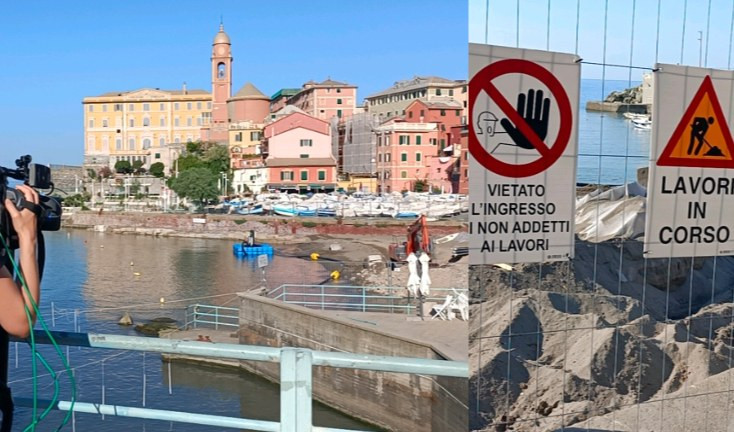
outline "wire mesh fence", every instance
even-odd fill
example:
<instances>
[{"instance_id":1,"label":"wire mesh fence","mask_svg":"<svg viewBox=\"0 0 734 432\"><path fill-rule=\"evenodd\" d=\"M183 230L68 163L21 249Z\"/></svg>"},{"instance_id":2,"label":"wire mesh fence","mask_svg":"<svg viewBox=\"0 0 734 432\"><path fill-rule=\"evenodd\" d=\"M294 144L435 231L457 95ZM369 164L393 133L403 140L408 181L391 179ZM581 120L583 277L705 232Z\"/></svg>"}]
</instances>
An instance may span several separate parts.
<instances>
[{"instance_id":1,"label":"wire mesh fence","mask_svg":"<svg viewBox=\"0 0 734 432\"><path fill-rule=\"evenodd\" d=\"M572 246L574 259L550 263L517 263L472 265L469 270L471 309L469 345L470 355L470 429L480 431L545 431L568 430L617 431L734 431L731 412L734 392L732 373L734 349L734 258L727 256L675 256L646 259L643 245L648 166L658 155L651 155L651 140L658 132L654 110L652 119L630 115L640 109L643 115L660 100L652 101L659 63L731 70L734 3L728 1L558 0L517 1L469 0L469 42L568 53L578 56L581 70L576 187L576 237ZM611 202L621 203L619 214L624 221L606 236L612 222L606 206ZM727 124L732 119L730 94L721 98ZM470 202L491 201L492 197L471 190ZM698 88L697 82L685 82L682 91L689 98ZM722 212L717 221L722 224L733 216ZM655 215L665 221L674 215ZM484 173L472 170L470 178Z\"/></svg>"}]
</instances>

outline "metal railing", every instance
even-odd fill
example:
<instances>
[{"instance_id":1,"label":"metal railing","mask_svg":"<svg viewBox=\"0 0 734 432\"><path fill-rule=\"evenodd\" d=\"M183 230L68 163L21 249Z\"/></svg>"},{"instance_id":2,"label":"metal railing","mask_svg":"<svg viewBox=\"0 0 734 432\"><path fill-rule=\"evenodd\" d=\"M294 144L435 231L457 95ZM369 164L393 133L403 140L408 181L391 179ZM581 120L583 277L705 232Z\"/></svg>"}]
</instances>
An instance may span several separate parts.
<instances>
[{"instance_id":1,"label":"metal railing","mask_svg":"<svg viewBox=\"0 0 734 432\"><path fill-rule=\"evenodd\" d=\"M314 309L329 310L346 310L366 312L380 312L413 314L416 309L416 299L397 294L405 292L406 287L375 287L340 285L309 285L283 284L267 293L267 297L273 299ZM467 292L467 288L431 288L429 296L424 297L423 302L443 303L447 295L455 295L460 292ZM377 289L385 291L385 295L376 291Z\"/></svg>"},{"instance_id":2,"label":"metal railing","mask_svg":"<svg viewBox=\"0 0 734 432\"><path fill-rule=\"evenodd\" d=\"M299 348L276 348L270 347L163 339L105 334L50 332L59 345L109 349L140 351L214 358L222 358L263 362L280 363L280 422L275 422L204 414L77 401L72 405L71 401L60 401L54 404L54 409L86 413L178 422L239 429L274 432L348 432L350 430L313 426L312 406L313 366L319 366L387 372L468 378L468 364L464 362L332 352L316 351ZM36 343L50 344L50 340L44 331L35 331ZM29 398L15 398L17 406L32 406L33 400ZM38 401L41 407L49 406L50 401Z\"/></svg>"},{"instance_id":3,"label":"metal railing","mask_svg":"<svg viewBox=\"0 0 734 432\"><path fill-rule=\"evenodd\" d=\"M187 306L185 313L185 318L184 322L185 328L197 328L201 325L212 325L218 330L220 326L239 328L239 309L237 308L210 305L194 304Z\"/></svg>"}]
</instances>

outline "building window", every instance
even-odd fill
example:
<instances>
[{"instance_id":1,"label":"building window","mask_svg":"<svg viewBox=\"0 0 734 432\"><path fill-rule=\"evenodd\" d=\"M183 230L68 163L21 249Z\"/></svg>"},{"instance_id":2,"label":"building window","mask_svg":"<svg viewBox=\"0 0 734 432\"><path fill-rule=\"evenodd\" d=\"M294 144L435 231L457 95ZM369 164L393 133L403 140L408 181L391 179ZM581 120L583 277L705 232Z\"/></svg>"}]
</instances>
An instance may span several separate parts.
<instances>
[{"instance_id":1,"label":"building window","mask_svg":"<svg viewBox=\"0 0 734 432\"><path fill-rule=\"evenodd\" d=\"M453 89L449 89L448 92L448 96L453 96Z\"/></svg>"},{"instance_id":2,"label":"building window","mask_svg":"<svg viewBox=\"0 0 734 432\"><path fill-rule=\"evenodd\" d=\"M424 117L425 113L424 115L424 110L420 110L420 116L423 117Z\"/></svg>"},{"instance_id":3,"label":"building window","mask_svg":"<svg viewBox=\"0 0 734 432\"><path fill-rule=\"evenodd\" d=\"M416 153L416 162L421 162L422 158L422 154L420 153Z\"/></svg>"},{"instance_id":4,"label":"building window","mask_svg":"<svg viewBox=\"0 0 734 432\"><path fill-rule=\"evenodd\" d=\"M407 158L407 154L406 152L402 152L401 155L401 162L407 162L408 156Z\"/></svg>"},{"instance_id":5,"label":"building window","mask_svg":"<svg viewBox=\"0 0 734 432\"><path fill-rule=\"evenodd\" d=\"M133 137L129 138L129 150L135 150L135 139L136 138Z\"/></svg>"},{"instance_id":6,"label":"building window","mask_svg":"<svg viewBox=\"0 0 734 432\"><path fill-rule=\"evenodd\" d=\"M89 119L88 123L89 127L90 128L94 128L94 119Z\"/></svg>"},{"instance_id":7,"label":"building window","mask_svg":"<svg viewBox=\"0 0 734 432\"><path fill-rule=\"evenodd\" d=\"M399 138L399 145L409 145L410 143L410 137L406 135L400 135Z\"/></svg>"},{"instance_id":8,"label":"building window","mask_svg":"<svg viewBox=\"0 0 734 432\"><path fill-rule=\"evenodd\" d=\"M122 104L114 104L114 111L122 111L123 107L122 109Z\"/></svg>"},{"instance_id":9,"label":"building window","mask_svg":"<svg viewBox=\"0 0 734 432\"><path fill-rule=\"evenodd\" d=\"M130 118L129 121L129 125L130 127L134 127L134 118Z\"/></svg>"},{"instance_id":10,"label":"building window","mask_svg":"<svg viewBox=\"0 0 734 432\"><path fill-rule=\"evenodd\" d=\"M440 142L440 150L443 150L445 147L445 139L441 139Z\"/></svg>"},{"instance_id":11,"label":"building window","mask_svg":"<svg viewBox=\"0 0 734 432\"><path fill-rule=\"evenodd\" d=\"M201 126L202 124L202 119L201 117L197 117L197 126Z\"/></svg>"},{"instance_id":12,"label":"building window","mask_svg":"<svg viewBox=\"0 0 734 432\"><path fill-rule=\"evenodd\" d=\"M255 132L250 132L250 141L259 141L261 137L261 132L257 131L253 131Z\"/></svg>"},{"instance_id":13,"label":"building window","mask_svg":"<svg viewBox=\"0 0 734 432\"><path fill-rule=\"evenodd\" d=\"M154 159L160 159L160 153L155 153L154 157L156 158Z\"/></svg>"},{"instance_id":14,"label":"building window","mask_svg":"<svg viewBox=\"0 0 734 432\"><path fill-rule=\"evenodd\" d=\"M148 103L144 103L143 106L143 110L145 111L149 111L150 109L150 105Z\"/></svg>"},{"instance_id":15,"label":"building window","mask_svg":"<svg viewBox=\"0 0 734 432\"><path fill-rule=\"evenodd\" d=\"M445 116L446 114L445 110L443 108L442 110L441 108L440 113L441 116Z\"/></svg>"},{"instance_id":16,"label":"building window","mask_svg":"<svg viewBox=\"0 0 734 432\"><path fill-rule=\"evenodd\" d=\"M326 179L326 171L322 170L319 170L318 173L318 180L321 181L325 181Z\"/></svg>"},{"instance_id":17,"label":"building window","mask_svg":"<svg viewBox=\"0 0 734 432\"><path fill-rule=\"evenodd\" d=\"M342 103L342 99L340 98L338 99L337 100L337 104L341 105Z\"/></svg>"},{"instance_id":18,"label":"building window","mask_svg":"<svg viewBox=\"0 0 734 432\"><path fill-rule=\"evenodd\" d=\"M391 160L391 153L386 153L385 156L385 162L390 162Z\"/></svg>"},{"instance_id":19,"label":"building window","mask_svg":"<svg viewBox=\"0 0 734 432\"><path fill-rule=\"evenodd\" d=\"M165 138L161 137L159 140L159 147L164 147L165 145ZM156 158L158 158L157 156Z\"/></svg>"},{"instance_id":20,"label":"building window","mask_svg":"<svg viewBox=\"0 0 734 432\"><path fill-rule=\"evenodd\" d=\"M430 138L429 141L429 145L435 146L437 143L437 139L435 138Z\"/></svg>"},{"instance_id":21,"label":"building window","mask_svg":"<svg viewBox=\"0 0 734 432\"><path fill-rule=\"evenodd\" d=\"M223 63L219 63L217 67L217 77L221 79L221 78L225 78L225 64Z\"/></svg>"},{"instance_id":22,"label":"building window","mask_svg":"<svg viewBox=\"0 0 734 432\"><path fill-rule=\"evenodd\" d=\"M408 113L408 117L411 118L413 117L413 112L411 111Z\"/></svg>"},{"instance_id":23,"label":"building window","mask_svg":"<svg viewBox=\"0 0 734 432\"><path fill-rule=\"evenodd\" d=\"M301 171L300 179L303 181L307 181L308 179L308 171Z\"/></svg>"},{"instance_id":24,"label":"building window","mask_svg":"<svg viewBox=\"0 0 734 432\"><path fill-rule=\"evenodd\" d=\"M336 92L339 93L341 93L341 88L336 88Z\"/></svg>"},{"instance_id":25,"label":"building window","mask_svg":"<svg viewBox=\"0 0 734 432\"><path fill-rule=\"evenodd\" d=\"M115 149L119 151L120 150L122 150L122 139L120 138L116 138L115 143Z\"/></svg>"},{"instance_id":26,"label":"building window","mask_svg":"<svg viewBox=\"0 0 734 432\"><path fill-rule=\"evenodd\" d=\"M164 103L160 103L159 106L159 111L164 111L165 109L165 105Z\"/></svg>"},{"instance_id":27,"label":"building window","mask_svg":"<svg viewBox=\"0 0 734 432\"><path fill-rule=\"evenodd\" d=\"M236 133L235 136L235 141L238 142L242 142L242 133L240 132L241 133Z\"/></svg>"},{"instance_id":28,"label":"building window","mask_svg":"<svg viewBox=\"0 0 734 432\"><path fill-rule=\"evenodd\" d=\"M107 112L107 104L102 104L102 110L103 112Z\"/></svg>"},{"instance_id":29,"label":"building window","mask_svg":"<svg viewBox=\"0 0 734 432\"><path fill-rule=\"evenodd\" d=\"M150 148L151 144L151 143L150 139L146 138L143 141L143 149L145 150Z\"/></svg>"},{"instance_id":30,"label":"building window","mask_svg":"<svg viewBox=\"0 0 734 432\"><path fill-rule=\"evenodd\" d=\"M102 127L104 127L104 128L108 127L108 123L107 119L103 119L102 122Z\"/></svg>"},{"instance_id":31,"label":"building window","mask_svg":"<svg viewBox=\"0 0 734 432\"><path fill-rule=\"evenodd\" d=\"M90 112L94 112L94 105L89 105L88 107L88 111Z\"/></svg>"},{"instance_id":32,"label":"building window","mask_svg":"<svg viewBox=\"0 0 734 432\"><path fill-rule=\"evenodd\" d=\"M310 139L301 139L300 142L300 147L312 147L312 140Z\"/></svg>"},{"instance_id":33,"label":"building window","mask_svg":"<svg viewBox=\"0 0 734 432\"><path fill-rule=\"evenodd\" d=\"M407 171L401 171L401 178L405 179L406 177L407 179Z\"/></svg>"},{"instance_id":34,"label":"building window","mask_svg":"<svg viewBox=\"0 0 734 432\"><path fill-rule=\"evenodd\" d=\"M437 96L441 96L442 94L441 89L436 89L435 94Z\"/></svg>"},{"instance_id":35,"label":"building window","mask_svg":"<svg viewBox=\"0 0 734 432\"><path fill-rule=\"evenodd\" d=\"M150 119L147 117L146 116L143 120L143 126L150 126Z\"/></svg>"},{"instance_id":36,"label":"building window","mask_svg":"<svg viewBox=\"0 0 734 432\"><path fill-rule=\"evenodd\" d=\"M165 126L165 117L161 117L160 120L160 126L163 127Z\"/></svg>"},{"instance_id":37,"label":"building window","mask_svg":"<svg viewBox=\"0 0 734 432\"><path fill-rule=\"evenodd\" d=\"M176 136L178 137L175 137L174 142L175 143L177 144L180 143L180 137Z\"/></svg>"},{"instance_id":38,"label":"building window","mask_svg":"<svg viewBox=\"0 0 734 432\"><path fill-rule=\"evenodd\" d=\"M305 159L305 158L309 158L309 155L307 154L300 154L300 158Z\"/></svg>"},{"instance_id":39,"label":"building window","mask_svg":"<svg viewBox=\"0 0 734 432\"><path fill-rule=\"evenodd\" d=\"M189 117L187 119L187 126L192 126L192 119L193 118Z\"/></svg>"},{"instance_id":40,"label":"building window","mask_svg":"<svg viewBox=\"0 0 734 432\"><path fill-rule=\"evenodd\" d=\"M197 110L201 110L202 106L201 102L197 102Z\"/></svg>"},{"instance_id":41,"label":"building window","mask_svg":"<svg viewBox=\"0 0 734 432\"><path fill-rule=\"evenodd\" d=\"M340 118L342 117L342 110L337 110L337 117Z\"/></svg>"},{"instance_id":42,"label":"building window","mask_svg":"<svg viewBox=\"0 0 734 432\"><path fill-rule=\"evenodd\" d=\"M385 138L385 146L390 146L390 135L387 135Z\"/></svg>"},{"instance_id":43,"label":"building window","mask_svg":"<svg viewBox=\"0 0 734 432\"><path fill-rule=\"evenodd\" d=\"M416 138L416 145L421 145L422 137L421 135L417 135Z\"/></svg>"},{"instance_id":44,"label":"building window","mask_svg":"<svg viewBox=\"0 0 734 432\"><path fill-rule=\"evenodd\" d=\"M457 110L459 109L455 110L455 114L456 116L460 116L461 114L461 110Z\"/></svg>"},{"instance_id":45,"label":"building window","mask_svg":"<svg viewBox=\"0 0 734 432\"><path fill-rule=\"evenodd\" d=\"M191 110L192 108L192 104L193 103L189 102L187 104L187 110Z\"/></svg>"},{"instance_id":46,"label":"building window","mask_svg":"<svg viewBox=\"0 0 734 432\"><path fill-rule=\"evenodd\" d=\"M175 103L174 104L174 110L179 110L179 103L177 102Z\"/></svg>"},{"instance_id":47,"label":"building window","mask_svg":"<svg viewBox=\"0 0 734 432\"><path fill-rule=\"evenodd\" d=\"M382 162L382 153L381 153L379 154L378 155L378 162Z\"/></svg>"},{"instance_id":48,"label":"building window","mask_svg":"<svg viewBox=\"0 0 734 432\"><path fill-rule=\"evenodd\" d=\"M130 111L134 111L134 104L129 104L128 106L128 110Z\"/></svg>"},{"instance_id":49,"label":"building window","mask_svg":"<svg viewBox=\"0 0 734 432\"><path fill-rule=\"evenodd\" d=\"M177 127L179 126L179 119L177 116L174 120L174 126Z\"/></svg>"},{"instance_id":50,"label":"building window","mask_svg":"<svg viewBox=\"0 0 734 432\"><path fill-rule=\"evenodd\" d=\"M280 176L281 181L285 180L292 181L293 179L293 172L291 171L281 171Z\"/></svg>"},{"instance_id":51,"label":"building window","mask_svg":"<svg viewBox=\"0 0 734 432\"><path fill-rule=\"evenodd\" d=\"M210 111L211 107L211 102L207 102L207 109L209 109Z\"/></svg>"}]
</instances>

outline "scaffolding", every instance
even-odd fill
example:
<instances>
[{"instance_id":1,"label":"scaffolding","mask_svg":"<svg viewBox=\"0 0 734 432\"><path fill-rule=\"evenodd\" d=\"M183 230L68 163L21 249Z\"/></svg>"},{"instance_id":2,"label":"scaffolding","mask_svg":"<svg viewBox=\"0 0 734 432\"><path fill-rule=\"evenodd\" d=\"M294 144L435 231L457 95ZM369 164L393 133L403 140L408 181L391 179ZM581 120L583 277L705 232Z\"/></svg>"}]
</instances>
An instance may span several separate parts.
<instances>
[{"instance_id":1,"label":"scaffolding","mask_svg":"<svg viewBox=\"0 0 734 432\"><path fill-rule=\"evenodd\" d=\"M378 124L378 118L372 113L357 113L352 116L342 119L334 118L331 123L332 133L332 150L337 161L338 173L344 177L357 175L366 176L374 176L376 172L376 134L372 131Z\"/></svg>"}]
</instances>

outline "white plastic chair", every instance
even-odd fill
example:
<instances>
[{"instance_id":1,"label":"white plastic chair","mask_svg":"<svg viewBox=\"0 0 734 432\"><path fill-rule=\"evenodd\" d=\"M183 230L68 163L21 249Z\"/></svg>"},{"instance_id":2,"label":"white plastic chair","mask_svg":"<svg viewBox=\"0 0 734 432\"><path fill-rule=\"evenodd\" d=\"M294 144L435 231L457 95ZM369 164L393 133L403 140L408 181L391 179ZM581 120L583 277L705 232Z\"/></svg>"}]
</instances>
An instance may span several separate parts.
<instances>
[{"instance_id":1,"label":"white plastic chair","mask_svg":"<svg viewBox=\"0 0 734 432\"><path fill-rule=\"evenodd\" d=\"M431 319L439 318L445 320L451 320L453 317L453 313L451 309L453 304L455 303L455 298L451 295L447 295L445 300L443 304L434 306L432 309L433 315Z\"/></svg>"},{"instance_id":2,"label":"white plastic chair","mask_svg":"<svg viewBox=\"0 0 734 432\"><path fill-rule=\"evenodd\" d=\"M456 295L456 299L452 306L452 312L454 311L458 312L462 320L468 321L469 317L469 303L468 296L464 292L458 293L455 289L454 292Z\"/></svg>"}]
</instances>

